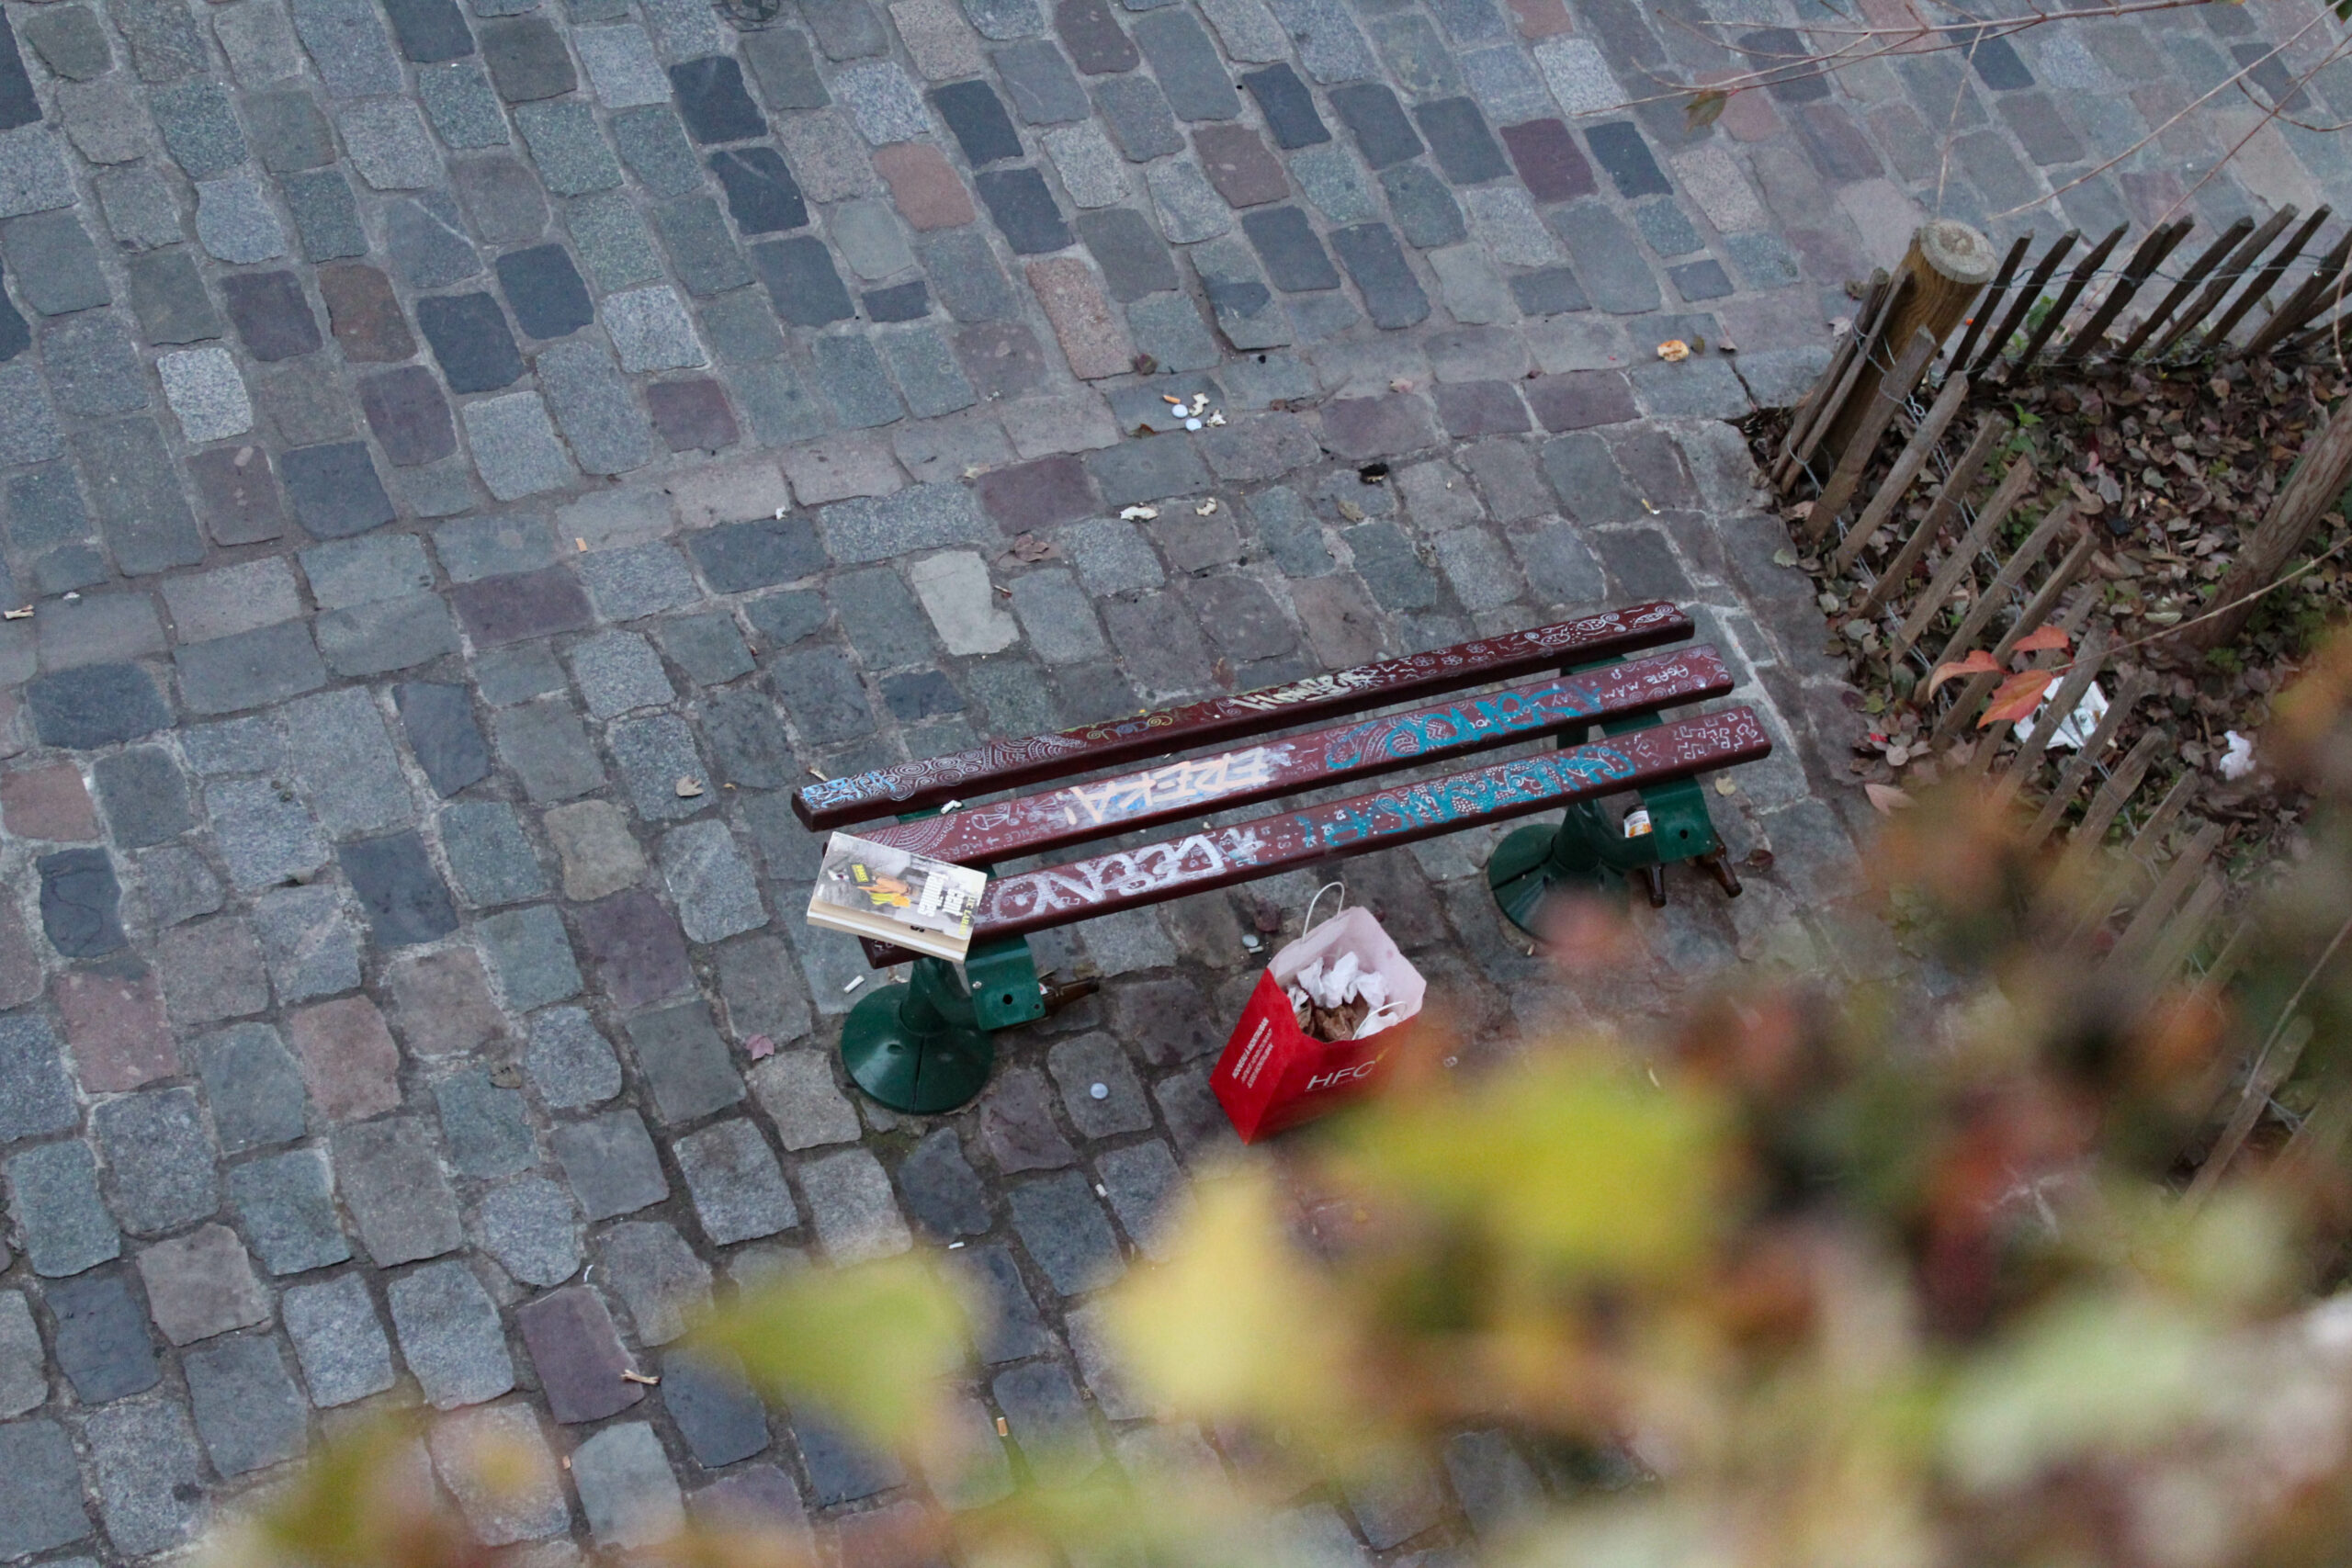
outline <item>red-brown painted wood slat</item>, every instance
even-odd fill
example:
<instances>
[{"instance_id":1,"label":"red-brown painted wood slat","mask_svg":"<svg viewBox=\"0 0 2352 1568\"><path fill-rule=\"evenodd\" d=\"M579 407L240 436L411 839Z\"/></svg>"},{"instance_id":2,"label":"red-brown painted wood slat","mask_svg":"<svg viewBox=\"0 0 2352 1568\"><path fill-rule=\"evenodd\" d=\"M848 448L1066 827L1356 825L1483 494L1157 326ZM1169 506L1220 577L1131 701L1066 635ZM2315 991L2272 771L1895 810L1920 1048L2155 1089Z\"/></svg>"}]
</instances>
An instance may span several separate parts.
<instances>
[{"instance_id":1,"label":"red-brown painted wood slat","mask_svg":"<svg viewBox=\"0 0 2352 1568\"><path fill-rule=\"evenodd\" d=\"M1696 645L1524 686L1464 697L1421 709L1283 738L1245 749L1163 764L1136 773L865 831L860 836L941 859L978 865L1017 859L1453 757L1461 757L1599 721L1657 711L1728 694L1734 682L1713 647Z\"/></svg>"},{"instance_id":2,"label":"red-brown painted wood slat","mask_svg":"<svg viewBox=\"0 0 2352 1568\"><path fill-rule=\"evenodd\" d=\"M1612 736L1604 741L1546 752L1214 829L994 880L985 893L974 930L974 941L1011 937L1441 835L1480 822L1498 821L1763 758L1771 752L1770 740L1751 709L1742 706ZM902 950L867 943L868 957L880 967L912 956Z\"/></svg>"},{"instance_id":3,"label":"red-brown painted wood slat","mask_svg":"<svg viewBox=\"0 0 2352 1568\"><path fill-rule=\"evenodd\" d=\"M1656 602L1312 677L1286 684L1051 734L989 742L965 751L900 764L803 787L793 797L795 812L812 829L841 827L887 813L921 809L957 796L989 794L1350 714L1524 676L1548 668L1614 658L1682 639L1693 631L1690 619L1670 602Z\"/></svg>"}]
</instances>

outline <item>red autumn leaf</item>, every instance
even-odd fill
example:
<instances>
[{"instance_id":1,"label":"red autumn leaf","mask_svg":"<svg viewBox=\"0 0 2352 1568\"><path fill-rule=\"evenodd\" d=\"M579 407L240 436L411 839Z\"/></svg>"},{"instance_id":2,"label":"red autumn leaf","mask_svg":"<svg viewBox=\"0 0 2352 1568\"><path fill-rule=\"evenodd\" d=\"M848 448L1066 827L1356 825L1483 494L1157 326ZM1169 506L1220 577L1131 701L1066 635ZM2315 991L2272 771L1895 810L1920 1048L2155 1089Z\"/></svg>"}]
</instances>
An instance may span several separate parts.
<instances>
[{"instance_id":1,"label":"red autumn leaf","mask_svg":"<svg viewBox=\"0 0 2352 1568\"><path fill-rule=\"evenodd\" d=\"M1938 667L1931 675L1925 695L1930 698L1946 681L1963 675L1999 672L2001 666L1996 663L1989 650L1979 649L1971 653L1961 660Z\"/></svg>"},{"instance_id":2,"label":"red autumn leaf","mask_svg":"<svg viewBox=\"0 0 2352 1568\"><path fill-rule=\"evenodd\" d=\"M2071 644L2070 635L2060 626L2045 626L2030 632L2014 645L2013 652L2027 653L2045 650L2067 649Z\"/></svg>"},{"instance_id":3,"label":"red autumn leaf","mask_svg":"<svg viewBox=\"0 0 2352 1568\"><path fill-rule=\"evenodd\" d=\"M2001 722L2015 722L2029 716L2038 706L2060 677L2053 671L2035 670L2010 676L1996 688L1984 713L1978 721L1977 728L1986 728Z\"/></svg>"}]
</instances>

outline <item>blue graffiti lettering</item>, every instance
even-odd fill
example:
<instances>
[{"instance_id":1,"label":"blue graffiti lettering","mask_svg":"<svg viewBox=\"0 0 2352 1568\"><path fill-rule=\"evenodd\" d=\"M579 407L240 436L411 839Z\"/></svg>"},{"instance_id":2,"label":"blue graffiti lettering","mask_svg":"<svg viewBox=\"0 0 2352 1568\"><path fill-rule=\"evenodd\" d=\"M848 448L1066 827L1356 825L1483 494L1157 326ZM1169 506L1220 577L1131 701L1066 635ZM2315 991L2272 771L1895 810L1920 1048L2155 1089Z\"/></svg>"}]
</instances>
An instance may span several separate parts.
<instances>
[{"instance_id":1,"label":"blue graffiti lettering","mask_svg":"<svg viewBox=\"0 0 2352 1568\"><path fill-rule=\"evenodd\" d=\"M1441 826L1487 814L1531 797L1549 798L1631 776L1635 766L1632 759L1613 748L1598 746L1508 761L1480 771L1392 789L1317 813L1301 813L1292 818L1306 839L1334 850L1419 827Z\"/></svg>"},{"instance_id":2,"label":"blue graffiti lettering","mask_svg":"<svg viewBox=\"0 0 2352 1568\"><path fill-rule=\"evenodd\" d=\"M1463 744L1476 736L1534 729L1563 717L1589 716L1599 712L1601 703L1590 687L1556 681L1530 692L1507 691L1447 707L1377 719L1355 726L1335 737L1326 747L1324 766L1335 769L1357 766L1375 757L1409 757Z\"/></svg>"}]
</instances>

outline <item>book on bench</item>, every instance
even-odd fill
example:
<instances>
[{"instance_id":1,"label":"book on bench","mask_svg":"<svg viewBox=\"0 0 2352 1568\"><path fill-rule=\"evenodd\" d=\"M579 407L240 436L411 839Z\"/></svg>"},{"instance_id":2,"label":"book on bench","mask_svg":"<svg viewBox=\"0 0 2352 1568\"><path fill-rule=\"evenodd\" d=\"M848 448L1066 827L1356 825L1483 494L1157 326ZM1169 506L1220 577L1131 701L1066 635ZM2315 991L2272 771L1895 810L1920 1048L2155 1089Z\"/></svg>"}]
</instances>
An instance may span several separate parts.
<instances>
[{"instance_id":1,"label":"book on bench","mask_svg":"<svg viewBox=\"0 0 2352 1568\"><path fill-rule=\"evenodd\" d=\"M831 835L814 886L807 914L809 924L891 943L922 953L960 963L967 953L975 916L989 879L986 873L837 831Z\"/></svg>"}]
</instances>

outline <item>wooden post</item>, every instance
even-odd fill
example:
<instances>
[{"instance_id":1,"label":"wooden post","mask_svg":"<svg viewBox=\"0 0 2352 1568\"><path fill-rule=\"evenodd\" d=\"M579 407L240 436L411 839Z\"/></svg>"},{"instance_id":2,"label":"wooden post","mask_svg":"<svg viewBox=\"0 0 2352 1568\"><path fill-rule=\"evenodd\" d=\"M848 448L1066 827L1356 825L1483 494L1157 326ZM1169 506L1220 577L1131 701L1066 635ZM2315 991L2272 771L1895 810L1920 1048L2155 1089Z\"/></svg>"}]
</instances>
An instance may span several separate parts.
<instances>
[{"instance_id":1,"label":"wooden post","mask_svg":"<svg viewBox=\"0 0 2352 1568\"><path fill-rule=\"evenodd\" d=\"M2352 478L2352 396L2338 403L2326 424L2309 444L2271 507L2211 597L2210 604L2233 607L2185 629L2181 639L2194 649L2210 649L2233 640L2241 632L2254 607L2239 602L2270 585L2288 560L2303 544L2322 516L2336 504Z\"/></svg>"},{"instance_id":2,"label":"wooden post","mask_svg":"<svg viewBox=\"0 0 2352 1568\"><path fill-rule=\"evenodd\" d=\"M1992 276L2001 258L1986 237L1971 226L1951 220L1937 220L1919 226L1894 276L1898 281L1908 278L1913 286L1897 301L1878 340L1896 353L1924 328L1939 346L1967 314L1968 309ZM1869 408L1885 366L1873 362L1865 367L1822 446L1841 457Z\"/></svg>"}]
</instances>

